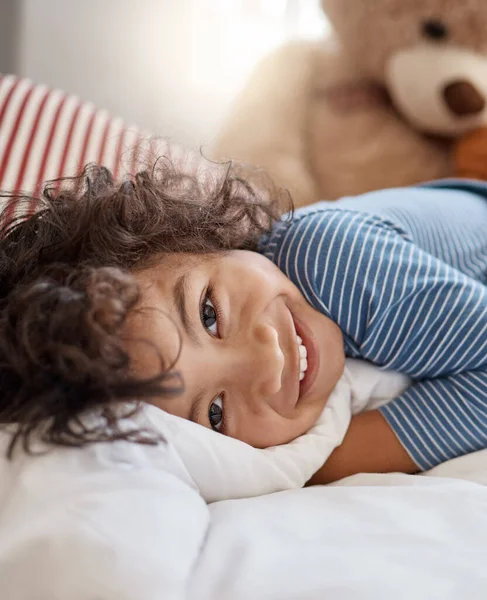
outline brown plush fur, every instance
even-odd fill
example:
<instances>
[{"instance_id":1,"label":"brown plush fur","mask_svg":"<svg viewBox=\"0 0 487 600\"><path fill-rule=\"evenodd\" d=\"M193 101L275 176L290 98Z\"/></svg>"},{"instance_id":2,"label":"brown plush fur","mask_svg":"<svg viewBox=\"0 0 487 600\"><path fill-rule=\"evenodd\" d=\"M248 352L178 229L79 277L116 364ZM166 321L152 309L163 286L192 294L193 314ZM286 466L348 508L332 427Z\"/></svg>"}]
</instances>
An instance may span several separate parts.
<instances>
[{"instance_id":1,"label":"brown plush fur","mask_svg":"<svg viewBox=\"0 0 487 600\"><path fill-rule=\"evenodd\" d=\"M457 143L454 154L455 160L455 176L460 177L487 180L487 128L483 127L465 136Z\"/></svg>"},{"instance_id":2,"label":"brown plush fur","mask_svg":"<svg viewBox=\"0 0 487 600\"><path fill-rule=\"evenodd\" d=\"M394 107L381 87L385 85L385 65L392 54L402 49L428 43L435 46L435 41L425 39L423 28L426 20L440 19L448 29L448 37L442 44L474 51L487 57L487 2L483 0L322 0L323 7L337 34L325 42L295 42L279 49L262 61L238 99L214 146L213 155L218 158L231 156L267 169L278 183L290 189L298 206L322 199L331 199L385 187L405 185L452 175L454 171L452 160L453 140L433 138L415 129Z\"/></svg>"},{"instance_id":3,"label":"brown plush fur","mask_svg":"<svg viewBox=\"0 0 487 600\"><path fill-rule=\"evenodd\" d=\"M346 50L363 73L380 81L384 81L384 67L391 54L399 50L425 41L421 24L430 19L441 20L449 29L448 43L471 49L483 54L487 54L487 3L483 0L321 0L322 7Z\"/></svg>"}]
</instances>

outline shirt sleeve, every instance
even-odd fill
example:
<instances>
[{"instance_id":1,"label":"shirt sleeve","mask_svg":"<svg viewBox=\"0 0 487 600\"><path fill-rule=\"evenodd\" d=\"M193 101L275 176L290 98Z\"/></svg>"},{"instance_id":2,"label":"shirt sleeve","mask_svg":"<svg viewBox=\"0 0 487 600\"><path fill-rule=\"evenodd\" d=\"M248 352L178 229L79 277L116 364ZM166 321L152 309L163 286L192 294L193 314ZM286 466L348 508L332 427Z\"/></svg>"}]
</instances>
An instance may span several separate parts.
<instances>
[{"instance_id":1,"label":"shirt sleeve","mask_svg":"<svg viewBox=\"0 0 487 600\"><path fill-rule=\"evenodd\" d=\"M291 224L276 231L273 239L275 263L296 283L310 303L337 323L344 334L345 348L348 356L363 358L384 368L397 370L410 376L416 381L409 389L380 410L404 447L420 469L425 470L449 459L487 447L487 296L483 285L421 249L394 223L373 215L351 210L327 209L308 213L296 218Z\"/></svg>"}]
</instances>

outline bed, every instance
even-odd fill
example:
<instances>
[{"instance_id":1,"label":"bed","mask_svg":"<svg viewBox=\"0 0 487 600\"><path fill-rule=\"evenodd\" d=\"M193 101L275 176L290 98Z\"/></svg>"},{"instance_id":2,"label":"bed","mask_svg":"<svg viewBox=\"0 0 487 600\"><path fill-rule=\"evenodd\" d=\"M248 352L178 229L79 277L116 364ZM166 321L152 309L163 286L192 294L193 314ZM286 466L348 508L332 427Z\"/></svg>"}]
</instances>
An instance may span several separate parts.
<instances>
[{"instance_id":1,"label":"bed","mask_svg":"<svg viewBox=\"0 0 487 600\"><path fill-rule=\"evenodd\" d=\"M286 491L254 498L205 504L171 444L158 448L158 470L152 469L154 448L117 443L54 453L18 465L13 471L3 464L0 471L0 587L2 600L209 600L335 600L364 599L485 600L487 588L487 451L446 463L427 477L399 475L358 475L331 486ZM122 446L130 446L130 458Z\"/></svg>"},{"instance_id":2,"label":"bed","mask_svg":"<svg viewBox=\"0 0 487 600\"><path fill-rule=\"evenodd\" d=\"M442 599L484 600L487 596L487 450L449 462L420 477L401 475L358 475L331 486L284 491L252 498L206 503L174 442L154 448L119 442L76 450L56 450L32 460L26 458L0 464L0 599L5 600L180 600L255 600ZM136 158L127 149L144 138L144 133L69 95L10 76L0 78L0 188L35 191L42 180L74 173L87 161L101 161L117 175L126 159L128 171L136 169ZM0 438L0 454L4 455L7 438Z\"/></svg>"}]
</instances>

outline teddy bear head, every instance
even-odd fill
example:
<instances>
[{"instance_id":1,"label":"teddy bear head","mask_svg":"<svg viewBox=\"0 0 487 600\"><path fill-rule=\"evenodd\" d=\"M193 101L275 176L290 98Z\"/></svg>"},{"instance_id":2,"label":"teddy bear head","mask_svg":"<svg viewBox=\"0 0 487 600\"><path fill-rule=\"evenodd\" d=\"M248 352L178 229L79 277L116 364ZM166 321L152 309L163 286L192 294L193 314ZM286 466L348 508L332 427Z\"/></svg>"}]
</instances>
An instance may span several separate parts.
<instances>
[{"instance_id":1,"label":"teddy bear head","mask_svg":"<svg viewBox=\"0 0 487 600\"><path fill-rule=\"evenodd\" d=\"M487 0L321 0L322 6L334 29L342 48L366 76L386 86L390 96L397 109L414 126L425 132L447 136L457 136L487 123Z\"/></svg>"}]
</instances>

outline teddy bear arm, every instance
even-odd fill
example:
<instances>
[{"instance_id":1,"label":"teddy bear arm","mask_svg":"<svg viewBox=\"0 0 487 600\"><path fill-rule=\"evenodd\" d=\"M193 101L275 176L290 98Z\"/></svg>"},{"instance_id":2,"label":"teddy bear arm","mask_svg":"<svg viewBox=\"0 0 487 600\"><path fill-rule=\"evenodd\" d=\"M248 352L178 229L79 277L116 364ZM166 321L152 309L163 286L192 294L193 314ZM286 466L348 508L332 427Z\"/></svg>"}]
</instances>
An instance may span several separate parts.
<instances>
[{"instance_id":1,"label":"teddy bear arm","mask_svg":"<svg viewBox=\"0 0 487 600\"><path fill-rule=\"evenodd\" d=\"M232 158L265 169L278 185L289 189L297 206L310 203L319 199L308 165L305 136L310 86L317 46L315 42L292 42L276 50L261 61L237 99L211 150L211 156L218 160Z\"/></svg>"}]
</instances>

